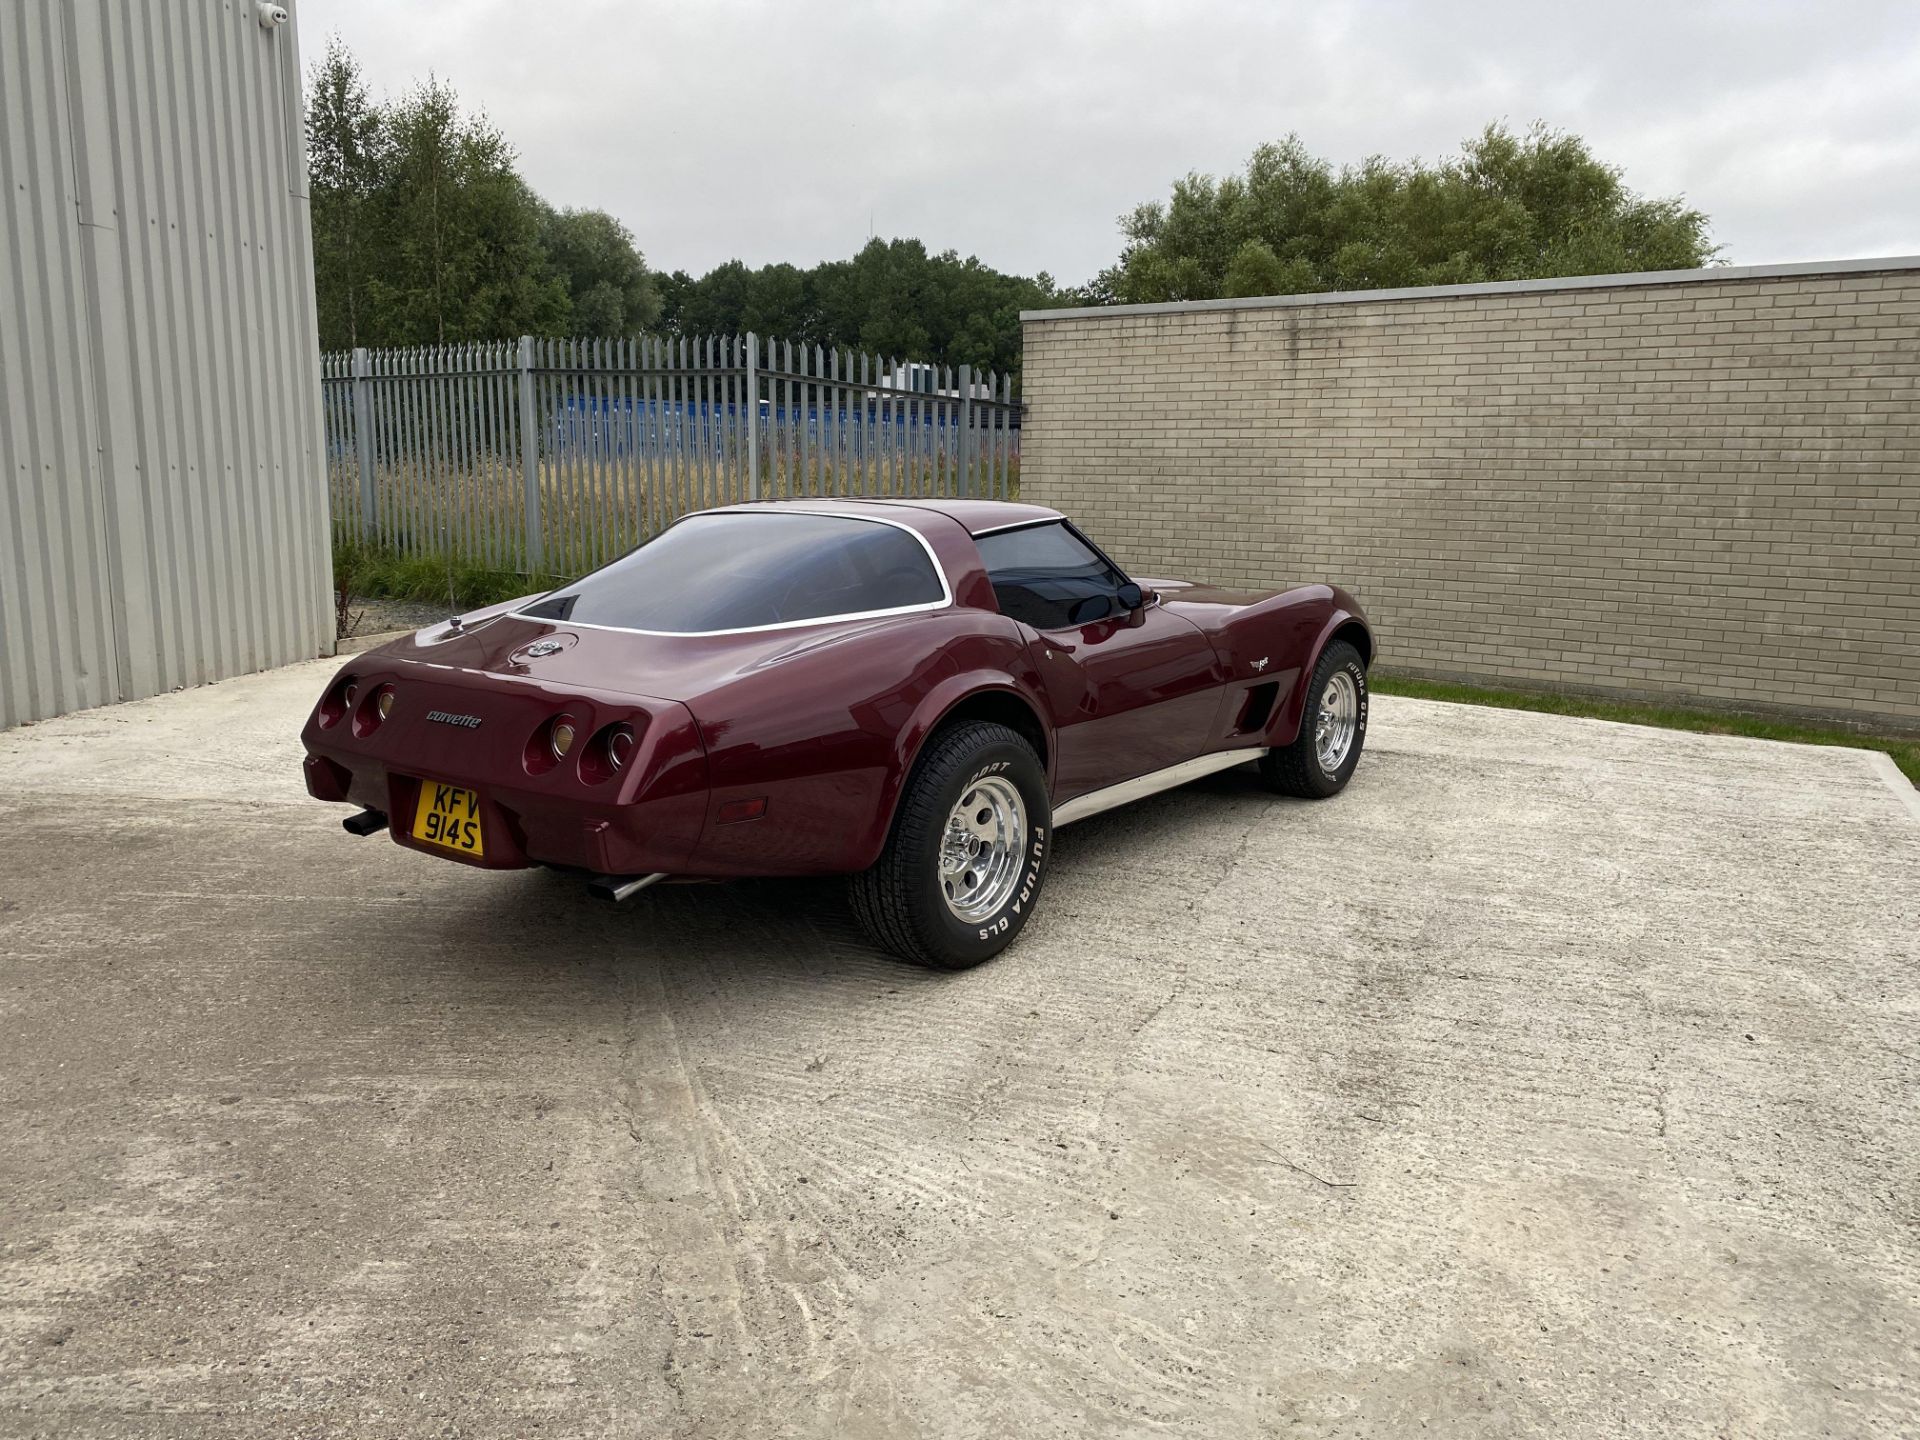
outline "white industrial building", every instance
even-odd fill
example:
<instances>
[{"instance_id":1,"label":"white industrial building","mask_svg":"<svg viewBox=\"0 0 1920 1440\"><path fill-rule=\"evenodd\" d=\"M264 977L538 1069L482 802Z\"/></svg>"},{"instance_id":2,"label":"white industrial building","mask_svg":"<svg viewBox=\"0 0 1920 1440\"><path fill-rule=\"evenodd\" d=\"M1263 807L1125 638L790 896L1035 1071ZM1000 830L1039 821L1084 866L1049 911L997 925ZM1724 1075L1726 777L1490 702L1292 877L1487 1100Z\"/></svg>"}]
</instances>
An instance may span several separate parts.
<instances>
[{"instance_id":1,"label":"white industrial building","mask_svg":"<svg viewBox=\"0 0 1920 1440\"><path fill-rule=\"evenodd\" d=\"M330 569L300 75L294 26L283 7L246 0L10 0L0 7L0 660L0 727L319 655L332 647Z\"/></svg>"}]
</instances>

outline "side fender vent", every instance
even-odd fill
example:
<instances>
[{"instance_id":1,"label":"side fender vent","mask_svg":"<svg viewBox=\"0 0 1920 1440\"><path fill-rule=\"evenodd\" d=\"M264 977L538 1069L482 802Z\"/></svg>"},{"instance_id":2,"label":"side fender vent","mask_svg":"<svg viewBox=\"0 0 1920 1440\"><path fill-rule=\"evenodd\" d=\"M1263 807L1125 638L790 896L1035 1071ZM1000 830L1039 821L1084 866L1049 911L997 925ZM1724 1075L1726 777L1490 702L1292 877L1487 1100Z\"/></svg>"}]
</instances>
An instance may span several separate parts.
<instances>
[{"instance_id":1,"label":"side fender vent","mask_svg":"<svg viewBox=\"0 0 1920 1440\"><path fill-rule=\"evenodd\" d=\"M1245 734L1263 731L1271 717L1280 684L1276 681L1268 681L1251 687L1248 691L1235 727L1235 733Z\"/></svg>"}]
</instances>

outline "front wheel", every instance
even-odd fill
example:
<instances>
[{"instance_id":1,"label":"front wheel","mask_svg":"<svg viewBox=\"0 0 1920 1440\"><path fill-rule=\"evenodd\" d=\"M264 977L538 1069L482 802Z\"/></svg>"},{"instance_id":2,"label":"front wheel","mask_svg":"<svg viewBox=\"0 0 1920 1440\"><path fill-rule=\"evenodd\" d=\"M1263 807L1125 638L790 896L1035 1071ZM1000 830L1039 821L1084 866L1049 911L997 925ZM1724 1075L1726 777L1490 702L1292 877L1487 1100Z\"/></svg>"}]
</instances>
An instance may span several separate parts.
<instances>
[{"instance_id":1,"label":"front wheel","mask_svg":"<svg viewBox=\"0 0 1920 1440\"><path fill-rule=\"evenodd\" d=\"M1363 749L1368 719L1368 694L1366 668L1356 648L1343 640L1325 647L1309 683L1307 705L1293 743L1270 750L1259 761L1262 776L1273 791L1303 798L1326 798L1338 793L1349 781Z\"/></svg>"},{"instance_id":2,"label":"front wheel","mask_svg":"<svg viewBox=\"0 0 1920 1440\"><path fill-rule=\"evenodd\" d=\"M1009 945L1029 918L1043 883L1051 840L1051 820L1044 769L1029 743L1006 726L968 721L936 735L919 760L902 795L885 849L872 869L850 878L849 895L856 920L875 943L901 958L935 968L959 970L979 964Z\"/></svg>"}]
</instances>

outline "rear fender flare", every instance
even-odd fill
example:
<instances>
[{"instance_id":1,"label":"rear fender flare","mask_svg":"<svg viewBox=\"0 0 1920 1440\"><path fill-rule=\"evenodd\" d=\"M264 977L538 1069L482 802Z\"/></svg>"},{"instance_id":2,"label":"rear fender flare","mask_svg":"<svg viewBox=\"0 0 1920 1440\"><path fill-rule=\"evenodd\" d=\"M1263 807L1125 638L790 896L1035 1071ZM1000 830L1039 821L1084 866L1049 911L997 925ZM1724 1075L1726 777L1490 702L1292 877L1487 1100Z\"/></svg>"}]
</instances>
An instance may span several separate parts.
<instances>
[{"instance_id":1,"label":"rear fender flare","mask_svg":"<svg viewBox=\"0 0 1920 1440\"><path fill-rule=\"evenodd\" d=\"M888 837L905 787L928 740L954 711L965 702L983 694L1006 695L1024 704L1036 717L1046 739L1046 768L1048 785L1051 790L1055 732L1040 697L1003 672L973 671L945 677L926 694L898 733L893 756L878 799L878 823L856 866L864 869L877 861Z\"/></svg>"},{"instance_id":2,"label":"rear fender flare","mask_svg":"<svg viewBox=\"0 0 1920 1440\"><path fill-rule=\"evenodd\" d=\"M1343 628L1355 625L1368 636L1368 651L1373 651L1371 630L1363 616L1351 609L1336 605L1316 635L1294 686L1270 725L1267 736L1268 744L1276 747L1290 744L1296 738L1306 707L1313 675L1326 648Z\"/></svg>"}]
</instances>

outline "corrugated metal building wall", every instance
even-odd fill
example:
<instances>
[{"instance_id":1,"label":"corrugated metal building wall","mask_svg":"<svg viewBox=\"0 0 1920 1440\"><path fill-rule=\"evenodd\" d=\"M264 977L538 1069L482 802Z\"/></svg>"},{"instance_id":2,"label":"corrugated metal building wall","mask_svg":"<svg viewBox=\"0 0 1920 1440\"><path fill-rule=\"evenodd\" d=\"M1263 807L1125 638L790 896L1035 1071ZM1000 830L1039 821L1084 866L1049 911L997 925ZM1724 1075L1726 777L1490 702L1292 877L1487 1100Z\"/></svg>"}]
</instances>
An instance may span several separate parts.
<instances>
[{"instance_id":1,"label":"corrugated metal building wall","mask_svg":"<svg viewBox=\"0 0 1920 1440\"><path fill-rule=\"evenodd\" d=\"M331 649L330 562L299 65L293 24L262 26L255 0L10 0L0 7L0 580L0 727L310 657Z\"/></svg>"}]
</instances>

